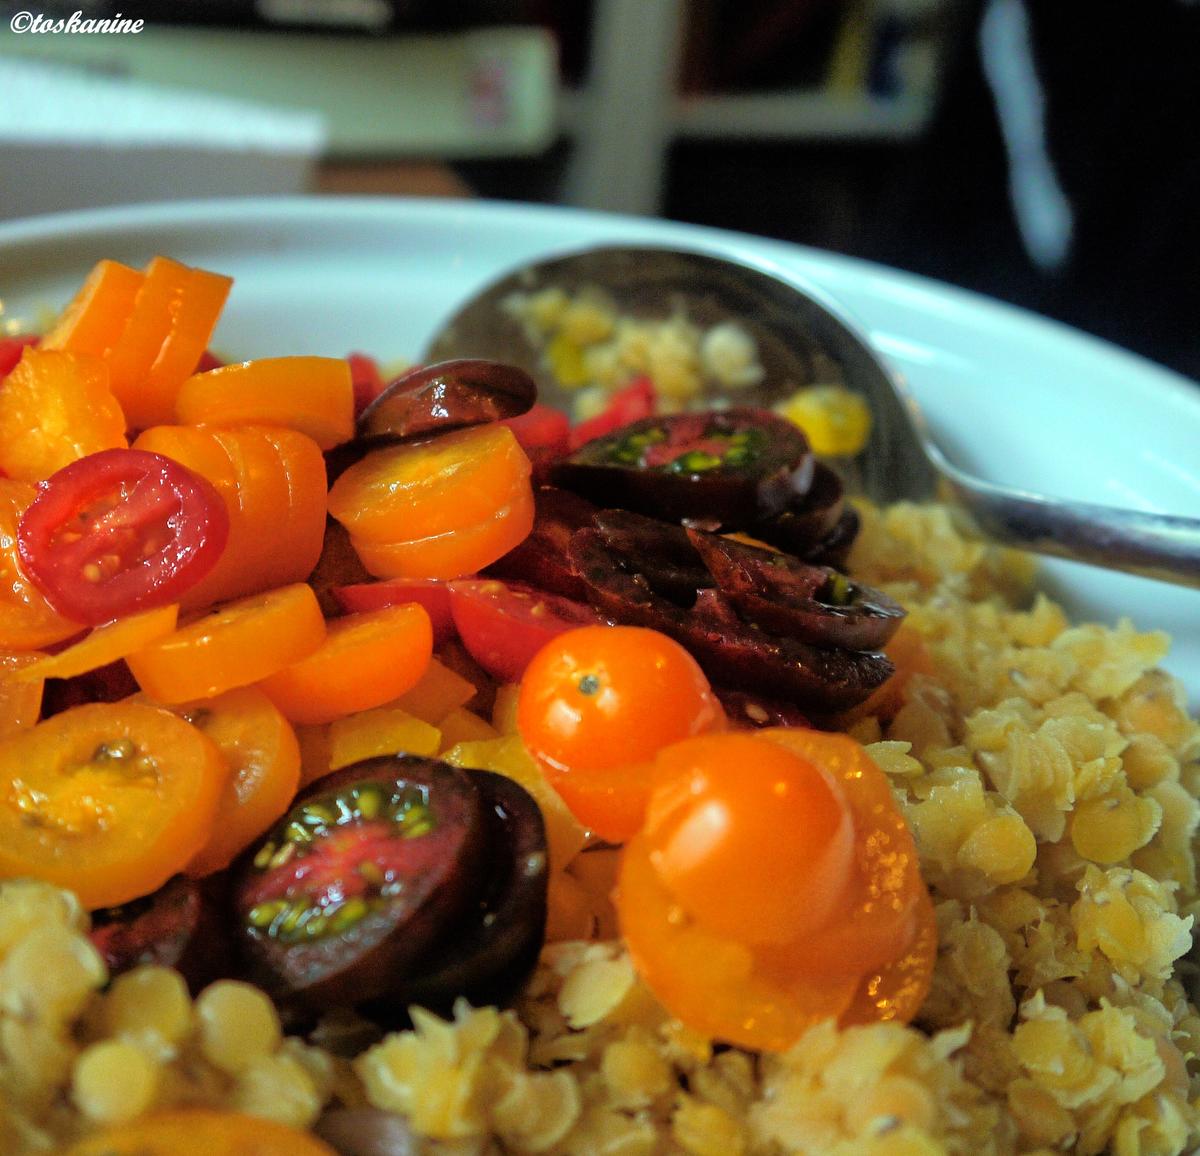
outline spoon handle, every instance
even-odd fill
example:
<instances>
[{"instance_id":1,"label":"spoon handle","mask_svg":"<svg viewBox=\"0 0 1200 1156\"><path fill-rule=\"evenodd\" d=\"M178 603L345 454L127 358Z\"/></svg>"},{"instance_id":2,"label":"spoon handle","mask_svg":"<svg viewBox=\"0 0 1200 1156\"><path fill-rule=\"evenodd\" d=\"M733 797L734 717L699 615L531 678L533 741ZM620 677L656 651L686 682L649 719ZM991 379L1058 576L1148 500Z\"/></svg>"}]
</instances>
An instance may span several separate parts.
<instances>
[{"instance_id":1,"label":"spoon handle","mask_svg":"<svg viewBox=\"0 0 1200 1156\"><path fill-rule=\"evenodd\" d=\"M1052 499L983 482L965 475L944 461L938 463L955 497L986 535L999 542L1039 553L1200 589L1200 520L1060 499Z\"/></svg>"}]
</instances>

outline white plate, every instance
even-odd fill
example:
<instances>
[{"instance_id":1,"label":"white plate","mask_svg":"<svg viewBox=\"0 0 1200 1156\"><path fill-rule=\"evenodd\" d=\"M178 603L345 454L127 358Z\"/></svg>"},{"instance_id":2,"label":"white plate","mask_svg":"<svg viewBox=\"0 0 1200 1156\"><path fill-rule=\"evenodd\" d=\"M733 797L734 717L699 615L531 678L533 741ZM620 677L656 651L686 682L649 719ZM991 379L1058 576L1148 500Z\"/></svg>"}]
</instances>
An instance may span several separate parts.
<instances>
[{"instance_id":1,"label":"white plate","mask_svg":"<svg viewBox=\"0 0 1200 1156\"><path fill-rule=\"evenodd\" d=\"M1125 351L1021 311L963 291L858 261L778 242L676 224L537 207L464 201L275 199L153 206L46 217L0 226L0 286L6 319L62 303L101 256L139 264L158 252L233 275L237 282L214 344L247 357L307 352L337 355L360 349L385 358L414 356L441 319L485 281L527 259L595 243L638 241L696 247L777 265L816 284L840 301L886 357L906 376L949 454L984 477L1051 494L1200 517L1200 387ZM1200 593L1067 563L1047 562L1044 582L1076 618L1112 622L1129 615L1140 628L1166 628L1176 640L1167 666L1183 678L1194 701L1200 699Z\"/></svg>"}]
</instances>

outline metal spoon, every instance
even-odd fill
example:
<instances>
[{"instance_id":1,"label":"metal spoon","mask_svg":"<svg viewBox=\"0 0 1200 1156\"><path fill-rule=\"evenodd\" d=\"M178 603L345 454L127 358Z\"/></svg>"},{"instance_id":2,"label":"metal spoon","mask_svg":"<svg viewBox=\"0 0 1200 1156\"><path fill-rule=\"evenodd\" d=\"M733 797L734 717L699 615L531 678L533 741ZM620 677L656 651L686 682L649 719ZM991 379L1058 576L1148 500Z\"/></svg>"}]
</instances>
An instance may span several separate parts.
<instances>
[{"instance_id":1,"label":"metal spoon","mask_svg":"<svg viewBox=\"0 0 1200 1156\"><path fill-rule=\"evenodd\" d=\"M948 462L932 439L916 401L836 305L820 291L755 267L704 253L652 247L600 247L556 257L517 269L484 288L447 320L428 344L429 358L490 357L519 365L533 376L545 401L565 403L569 394L554 380L521 320L506 305L515 295L556 285L570 293L589 287L606 293L623 313L663 318L677 308L702 327L734 319L754 337L765 373L763 385L737 392L738 404L771 404L805 384L838 380L864 394L874 418L871 437L858 462L860 491L877 503L951 497L971 516L980 530L998 543L1200 589L1200 520L1047 497L977 479Z\"/></svg>"}]
</instances>

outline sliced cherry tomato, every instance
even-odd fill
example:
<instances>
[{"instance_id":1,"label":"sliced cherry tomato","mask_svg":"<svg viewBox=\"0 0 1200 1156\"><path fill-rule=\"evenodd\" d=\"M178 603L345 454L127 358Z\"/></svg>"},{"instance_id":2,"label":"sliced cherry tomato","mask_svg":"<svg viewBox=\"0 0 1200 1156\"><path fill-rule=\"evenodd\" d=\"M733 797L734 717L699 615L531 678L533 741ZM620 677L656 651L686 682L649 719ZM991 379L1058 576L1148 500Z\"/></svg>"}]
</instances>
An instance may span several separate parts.
<instances>
[{"instance_id":1,"label":"sliced cherry tomato","mask_svg":"<svg viewBox=\"0 0 1200 1156\"><path fill-rule=\"evenodd\" d=\"M577 424L570 432L569 449L574 450L591 440L609 434L625 425L651 417L656 413L657 399L652 380L642 374L636 377L627 385L613 394L606 409L598 415Z\"/></svg>"},{"instance_id":2,"label":"sliced cherry tomato","mask_svg":"<svg viewBox=\"0 0 1200 1156\"><path fill-rule=\"evenodd\" d=\"M315 594L306 584L296 584L230 603L182 627L128 657L127 664L143 690L159 703L182 703L215 696L227 690L257 682L316 651L324 639L326 627Z\"/></svg>"},{"instance_id":3,"label":"sliced cherry tomato","mask_svg":"<svg viewBox=\"0 0 1200 1156\"><path fill-rule=\"evenodd\" d=\"M183 867L209 838L219 795L229 771L216 745L192 725L154 706L125 702L79 706L7 739L0 749L0 780L12 786L0 804L0 877L32 876L76 892L87 908L110 907L153 892Z\"/></svg>"},{"instance_id":4,"label":"sliced cherry tomato","mask_svg":"<svg viewBox=\"0 0 1200 1156\"><path fill-rule=\"evenodd\" d=\"M689 1027L707 1037L762 1051L784 1051L821 1020L840 1018L852 1004L860 982L857 976L814 977L796 969L766 967L751 946L720 935L693 920L680 916L680 905L654 869L645 835L638 835L624 848L616 896L620 931L640 975L664 1007Z\"/></svg>"},{"instance_id":5,"label":"sliced cherry tomato","mask_svg":"<svg viewBox=\"0 0 1200 1156\"><path fill-rule=\"evenodd\" d=\"M345 359L349 366L352 384L354 404L354 412L356 419L368 405L384 391L385 383L378 361L365 353L351 352Z\"/></svg>"},{"instance_id":6,"label":"sliced cherry tomato","mask_svg":"<svg viewBox=\"0 0 1200 1156\"><path fill-rule=\"evenodd\" d=\"M35 651L21 653L0 651L0 739L13 732L30 728L38 721L43 695L43 680L37 677L13 678L23 669L42 660L44 656Z\"/></svg>"},{"instance_id":7,"label":"sliced cherry tomato","mask_svg":"<svg viewBox=\"0 0 1200 1156\"><path fill-rule=\"evenodd\" d=\"M522 738L579 821L609 841L623 841L639 828L651 787L648 763L666 745L722 727L724 719L722 709L694 658L676 642L655 631L634 627L586 626L560 634L540 650L524 673L518 704L518 725Z\"/></svg>"},{"instance_id":8,"label":"sliced cherry tomato","mask_svg":"<svg viewBox=\"0 0 1200 1156\"><path fill-rule=\"evenodd\" d=\"M0 648L15 651L37 649L61 642L83 632L83 625L58 614L25 572L18 555L17 530L21 516L33 502L37 490L31 485L11 479L0 479Z\"/></svg>"},{"instance_id":9,"label":"sliced cherry tomato","mask_svg":"<svg viewBox=\"0 0 1200 1156\"><path fill-rule=\"evenodd\" d=\"M512 430L521 446L528 453L535 450L555 457L565 455L569 449L571 433L569 420L565 413L543 403L536 403L529 411L517 417L506 419L502 422Z\"/></svg>"},{"instance_id":10,"label":"sliced cherry tomato","mask_svg":"<svg viewBox=\"0 0 1200 1156\"><path fill-rule=\"evenodd\" d=\"M129 1123L98 1132L66 1149L62 1156L177 1156L186 1152L203 1153L207 1156L337 1156L335 1150L311 1135L266 1119L206 1109L177 1109L155 1113Z\"/></svg>"},{"instance_id":11,"label":"sliced cherry tomato","mask_svg":"<svg viewBox=\"0 0 1200 1156\"><path fill-rule=\"evenodd\" d=\"M49 678L67 679L97 671L112 664L174 630L177 622L178 606L170 605L126 616L95 628L79 641L10 675L15 682Z\"/></svg>"},{"instance_id":12,"label":"sliced cherry tomato","mask_svg":"<svg viewBox=\"0 0 1200 1156\"><path fill-rule=\"evenodd\" d=\"M354 712L378 707L404 694L418 683L432 656L432 632L428 615L419 604L410 603L330 620L324 641L314 652L263 680L261 688L290 720L303 724L327 723Z\"/></svg>"},{"instance_id":13,"label":"sliced cherry tomato","mask_svg":"<svg viewBox=\"0 0 1200 1156\"><path fill-rule=\"evenodd\" d=\"M228 764L230 772L219 800L212 835L187 868L188 875L203 876L222 869L282 815L290 805L298 789L300 777L300 751L293 728L265 694L254 687L239 688L209 700L178 707L174 709L215 742Z\"/></svg>"},{"instance_id":14,"label":"sliced cherry tomato","mask_svg":"<svg viewBox=\"0 0 1200 1156\"><path fill-rule=\"evenodd\" d=\"M38 347L40 339L36 336L15 336L17 337L0 338L0 379L9 374L21 359L26 348Z\"/></svg>"},{"instance_id":15,"label":"sliced cherry tomato","mask_svg":"<svg viewBox=\"0 0 1200 1156\"><path fill-rule=\"evenodd\" d=\"M309 436L325 451L352 438L354 431L353 398L349 365L339 357L293 356L247 361L192 375L180 386L174 402L177 419L187 425L207 424L220 426L271 425L294 429Z\"/></svg>"},{"instance_id":16,"label":"sliced cherry tomato","mask_svg":"<svg viewBox=\"0 0 1200 1156\"><path fill-rule=\"evenodd\" d=\"M42 347L103 357L114 346L125 329L145 278L143 273L114 261L105 259L97 263L78 292L43 339Z\"/></svg>"},{"instance_id":17,"label":"sliced cherry tomato","mask_svg":"<svg viewBox=\"0 0 1200 1156\"><path fill-rule=\"evenodd\" d=\"M406 542L463 530L491 519L522 490L529 492L530 462L510 430L494 423L456 431L418 443L390 446L371 453L342 473L329 492L328 511L349 530L356 541L383 544Z\"/></svg>"},{"instance_id":18,"label":"sliced cherry tomato","mask_svg":"<svg viewBox=\"0 0 1200 1156\"><path fill-rule=\"evenodd\" d=\"M201 355L197 364L194 370L195 373L207 372L214 369L220 368L227 363L210 350L206 349Z\"/></svg>"},{"instance_id":19,"label":"sliced cherry tomato","mask_svg":"<svg viewBox=\"0 0 1200 1156\"><path fill-rule=\"evenodd\" d=\"M308 578L321 552L326 520L324 459L315 441L294 430L265 426L216 429L158 425L142 432L133 447L159 453L208 479L222 498L230 524L227 546L215 568L183 597L184 608L207 605Z\"/></svg>"},{"instance_id":20,"label":"sliced cherry tomato","mask_svg":"<svg viewBox=\"0 0 1200 1156\"><path fill-rule=\"evenodd\" d=\"M131 426L137 429L173 420L175 396L186 377L191 374L206 348L232 284L231 278L185 266L159 255L149 263L123 330L106 355L110 370L110 384Z\"/></svg>"},{"instance_id":21,"label":"sliced cherry tomato","mask_svg":"<svg viewBox=\"0 0 1200 1156\"><path fill-rule=\"evenodd\" d=\"M492 516L464 527L421 538L384 544L364 541L352 536L351 541L366 571L383 578L427 578L452 579L475 573L499 559L522 542L533 528L535 508L533 496L528 480L523 480Z\"/></svg>"},{"instance_id":22,"label":"sliced cherry tomato","mask_svg":"<svg viewBox=\"0 0 1200 1156\"><path fill-rule=\"evenodd\" d=\"M589 606L557 595L545 594L521 583L507 583L492 579L461 579L447 584L454 623L462 643L474 659L492 676L505 682L517 682L535 655L545 644L566 631L583 625L600 625L603 621L597 612Z\"/></svg>"},{"instance_id":23,"label":"sliced cherry tomato","mask_svg":"<svg viewBox=\"0 0 1200 1156\"><path fill-rule=\"evenodd\" d=\"M205 479L164 456L132 449L111 449L81 459L60 470L40 486L38 495L22 517L18 527L18 546L24 567L52 605L68 618L97 625L128 613L174 602L215 567L228 537L229 521L222 499Z\"/></svg>"},{"instance_id":24,"label":"sliced cherry tomato","mask_svg":"<svg viewBox=\"0 0 1200 1156\"><path fill-rule=\"evenodd\" d=\"M450 592L447 583L434 579L393 579L339 586L332 589L332 595L343 611L350 613L362 613L405 603L418 603L424 607L430 618L435 648L449 640L454 634L454 624L451 612Z\"/></svg>"},{"instance_id":25,"label":"sliced cherry tomato","mask_svg":"<svg viewBox=\"0 0 1200 1156\"><path fill-rule=\"evenodd\" d=\"M37 483L59 469L93 452L126 446L125 418L108 385L107 369L100 359L52 350L29 349L5 380L0 394L0 466L7 476Z\"/></svg>"}]
</instances>

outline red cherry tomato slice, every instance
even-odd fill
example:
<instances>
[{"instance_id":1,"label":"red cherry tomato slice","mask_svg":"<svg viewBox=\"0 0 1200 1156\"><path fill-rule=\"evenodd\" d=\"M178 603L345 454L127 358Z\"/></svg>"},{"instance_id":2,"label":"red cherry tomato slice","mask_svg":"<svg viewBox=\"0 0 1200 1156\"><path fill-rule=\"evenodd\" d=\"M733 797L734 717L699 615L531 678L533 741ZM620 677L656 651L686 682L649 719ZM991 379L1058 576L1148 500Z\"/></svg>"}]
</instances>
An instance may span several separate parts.
<instances>
[{"instance_id":1,"label":"red cherry tomato slice","mask_svg":"<svg viewBox=\"0 0 1200 1156\"><path fill-rule=\"evenodd\" d=\"M222 368L226 363L210 350L206 349L201 355L194 372L197 374L207 372L218 368Z\"/></svg>"},{"instance_id":2,"label":"red cherry tomato slice","mask_svg":"<svg viewBox=\"0 0 1200 1156\"><path fill-rule=\"evenodd\" d=\"M645 376L637 376L629 384L613 394L606 409L596 416L580 423L571 430L569 448L573 451L589 441L611 433L628 424L653 416L656 411L657 400L652 380Z\"/></svg>"},{"instance_id":3,"label":"red cherry tomato slice","mask_svg":"<svg viewBox=\"0 0 1200 1156\"><path fill-rule=\"evenodd\" d=\"M547 642L570 629L602 623L604 619L589 606L558 595L547 594L520 583L505 583L494 579L476 580L449 581L451 613L462 643L474 659L492 676L507 682L517 682L534 656Z\"/></svg>"},{"instance_id":4,"label":"red cherry tomato slice","mask_svg":"<svg viewBox=\"0 0 1200 1156\"><path fill-rule=\"evenodd\" d=\"M20 557L29 576L57 611L74 620L94 626L129 613L172 603L213 568L225 547L229 528L227 507L210 483L187 468L159 454L129 449L110 449L77 460L39 484L39 492L18 523L17 538Z\"/></svg>"},{"instance_id":5,"label":"red cherry tomato slice","mask_svg":"<svg viewBox=\"0 0 1200 1156\"><path fill-rule=\"evenodd\" d=\"M543 403L536 403L529 411L514 418L505 419L503 423L511 428L519 443L526 452L534 450L553 456L564 456L568 451L570 436L570 423L566 414Z\"/></svg>"},{"instance_id":6,"label":"red cherry tomato slice","mask_svg":"<svg viewBox=\"0 0 1200 1156\"><path fill-rule=\"evenodd\" d=\"M19 336L0 339L0 378L7 376L20 360L25 348L37 345L40 339L36 336Z\"/></svg>"},{"instance_id":7,"label":"red cherry tomato slice","mask_svg":"<svg viewBox=\"0 0 1200 1156\"><path fill-rule=\"evenodd\" d=\"M386 384L383 378L378 362L367 354L352 352L344 358L349 363L353 390L354 410L356 417L383 392Z\"/></svg>"},{"instance_id":8,"label":"red cherry tomato slice","mask_svg":"<svg viewBox=\"0 0 1200 1156\"><path fill-rule=\"evenodd\" d=\"M339 606L347 613L371 612L399 604L416 602L423 606L429 616L433 630L434 645L439 646L454 636L455 628L451 613L450 593L445 582L437 579L393 579L334 587L332 593Z\"/></svg>"}]
</instances>

